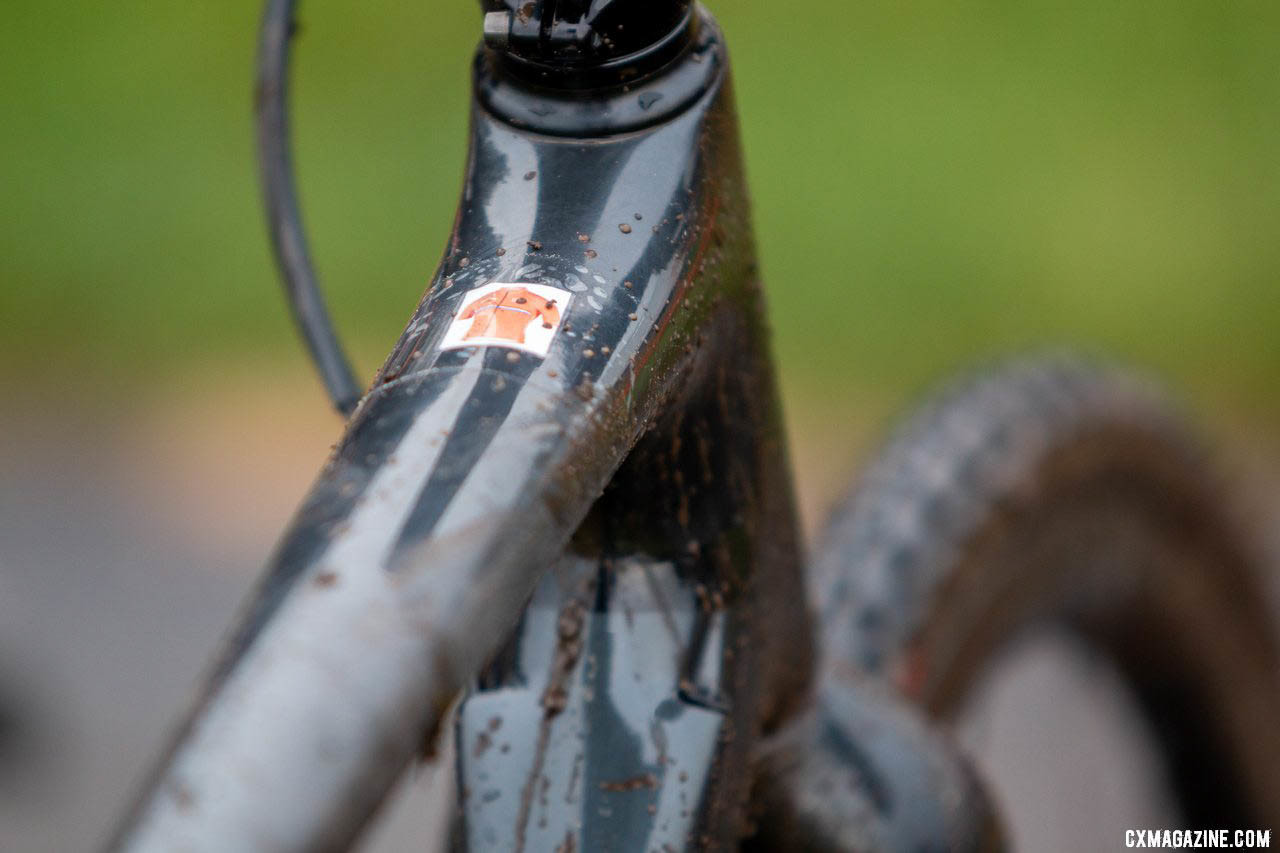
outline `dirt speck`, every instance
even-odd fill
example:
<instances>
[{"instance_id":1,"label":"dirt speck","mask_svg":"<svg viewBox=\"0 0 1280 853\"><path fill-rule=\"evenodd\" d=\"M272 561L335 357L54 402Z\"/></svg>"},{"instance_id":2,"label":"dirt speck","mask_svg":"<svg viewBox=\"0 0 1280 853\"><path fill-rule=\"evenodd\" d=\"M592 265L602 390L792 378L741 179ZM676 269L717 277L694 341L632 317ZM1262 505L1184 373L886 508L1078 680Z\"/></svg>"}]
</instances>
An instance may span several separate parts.
<instances>
[{"instance_id":1,"label":"dirt speck","mask_svg":"<svg viewBox=\"0 0 1280 853\"><path fill-rule=\"evenodd\" d=\"M639 790L655 790L658 786L658 781L654 773L647 773L617 781L603 781L598 784L601 790L612 792L627 792Z\"/></svg>"},{"instance_id":2,"label":"dirt speck","mask_svg":"<svg viewBox=\"0 0 1280 853\"><path fill-rule=\"evenodd\" d=\"M174 785L173 794L178 810L185 813L193 811L195 804L195 796L187 786L180 783Z\"/></svg>"},{"instance_id":3,"label":"dirt speck","mask_svg":"<svg viewBox=\"0 0 1280 853\"><path fill-rule=\"evenodd\" d=\"M338 577L335 572L328 571L317 574L313 579L312 584L319 588L331 588L336 584Z\"/></svg>"},{"instance_id":4,"label":"dirt speck","mask_svg":"<svg viewBox=\"0 0 1280 853\"><path fill-rule=\"evenodd\" d=\"M632 229L630 225L626 223L621 223L618 227L623 234L627 234L631 233Z\"/></svg>"},{"instance_id":5,"label":"dirt speck","mask_svg":"<svg viewBox=\"0 0 1280 853\"><path fill-rule=\"evenodd\" d=\"M532 180L537 176L537 170L530 170L524 174L523 178L527 181Z\"/></svg>"},{"instance_id":6,"label":"dirt speck","mask_svg":"<svg viewBox=\"0 0 1280 853\"><path fill-rule=\"evenodd\" d=\"M526 242L530 249L534 251L538 251L542 250L543 244L539 241L531 240Z\"/></svg>"}]
</instances>

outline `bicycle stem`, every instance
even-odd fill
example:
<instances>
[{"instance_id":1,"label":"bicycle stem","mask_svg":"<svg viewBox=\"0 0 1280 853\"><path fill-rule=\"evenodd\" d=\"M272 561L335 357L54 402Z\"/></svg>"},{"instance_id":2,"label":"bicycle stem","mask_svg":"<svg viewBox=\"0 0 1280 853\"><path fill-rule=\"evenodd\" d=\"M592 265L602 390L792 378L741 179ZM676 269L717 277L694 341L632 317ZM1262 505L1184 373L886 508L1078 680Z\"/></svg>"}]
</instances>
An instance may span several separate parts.
<instances>
[{"instance_id":1,"label":"bicycle stem","mask_svg":"<svg viewBox=\"0 0 1280 853\"><path fill-rule=\"evenodd\" d=\"M580 88L633 82L656 71L679 55L694 39L699 16L690 0L482 0L485 40L505 66L506 71L537 85L560 88Z\"/></svg>"},{"instance_id":2,"label":"bicycle stem","mask_svg":"<svg viewBox=\"0 0 1280 853\"><path fill-rule=\"evenodd\" d=\"M599 94L617 105L602 112L577 98L523 88L480 55L462 205L443 260L420 305L289 528L220 663L113 846L125 850L346 850L468 681L510 635L536 583L567 549L607 564L611 553L641 553L676 566L683 590L715 589L702 607L723 617L713 648L726 710L692 830L729 842L740 833L753 737L788 716L806 696L811 645L796 528L723 45L712 19L701 18L698 45L641 91ZM570 294L545 357L508 346L441 346L470 293L493 281L552 287ZM609 518L606 542L593 538L592 507Z\"/></svg>"}]
</instances>

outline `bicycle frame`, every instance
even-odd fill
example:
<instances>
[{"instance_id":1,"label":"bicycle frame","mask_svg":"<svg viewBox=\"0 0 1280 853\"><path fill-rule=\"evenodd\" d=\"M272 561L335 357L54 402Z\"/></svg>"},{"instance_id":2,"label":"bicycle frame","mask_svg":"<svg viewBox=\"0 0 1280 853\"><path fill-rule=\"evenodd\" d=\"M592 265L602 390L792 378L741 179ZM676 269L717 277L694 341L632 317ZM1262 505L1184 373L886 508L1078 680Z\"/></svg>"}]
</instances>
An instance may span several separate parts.
<instances>
[{"instance_id":1,"label":"bicycle frame","mask_svg":"<svg viewBox=\"0 0 1280 853\"><path fill-rule=\"evenodd\" d=\"M433 282L295 518L194 711L117 840L120 849L346 849L401 773L439 729L450 704L487 661L492 663L459 717L467 838L477 848L499 830L516 850L581 827L583 839L690 839L729 845L741 835L751 746L805 701L811 674L811 640L793 506L723 43L712 18L699 11L696 42L661 75L636 88L590 101L523 87L478 58L468 163L457 221ZM563 292L547 348L449 342L477 290L496 282L537 293ZM550 772L578 773L581 796L549 819L535 807ZM529 748L485 755L480 747L495 718L524 732ZM500 798L470 788L488 773ZM642 732L654 747L619 747ZM608 674L636 672L635 689ZM662 742L688 749L676 764Z\"/></svg>"}]
</instances>

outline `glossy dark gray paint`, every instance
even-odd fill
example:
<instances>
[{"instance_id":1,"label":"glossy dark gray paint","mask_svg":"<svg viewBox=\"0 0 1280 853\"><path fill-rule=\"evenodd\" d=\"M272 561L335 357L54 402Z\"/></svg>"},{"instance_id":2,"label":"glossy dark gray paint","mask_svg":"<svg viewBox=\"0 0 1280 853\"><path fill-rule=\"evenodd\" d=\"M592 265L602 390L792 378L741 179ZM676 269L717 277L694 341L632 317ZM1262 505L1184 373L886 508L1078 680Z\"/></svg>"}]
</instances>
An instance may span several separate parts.
<instances>
[{"instance_id":1,"label":"glossy dark gray paint","mask_svg":"<svg viewBox=\"0 0 1280 853\"><path fill-rule=\"evenodd\" d=\"M465 849L550 850L567 842L582 850L640 851L684 848L705 821L710 770L729 719L725 710L697 702L691 694L718 695L722 652L714 639L724 620L701 607L693 585L682 580L674 563L630 557L611 560L607 568L594 561L570 559L545 579L525 615L515 643L484 675L481 688L463 704L458 721L459 781L463 796ZM710 628L713 640L696 653L694 637Z\"/></svg>"},{"instance_id":2,"label":"glossy dark gray paint","mask_svg":"<svg viewBox=\"0 0 1280 853\"><path fill-rule=\"evenodd\" d=\"M746 853L782 850L803 853L857 853L863 851L942 851L966 853L1005 850L993 809L970 766L952 742L884 681L865 677L851 681L847 676L824 678L813 712L796 721L762 751L755 803L763 815L757 832L743 848Z\"/></svg>"},{"instance_id":3,"label":"glossy dark gray paint","mask_svg":"<svg viewBox=\"0 0 1280 853\"><path fill-rule=\"evenodd\" d=\"M749 750L758 732L774 726L801 700L809 677L809 638L792 505L722 47L716 46L715 78L702 97L669 121L632 134L590 139L553 138L508 123L481 108L474 111L470 157L457 225L431 287L283 541L223 663L117 842L121 849L341 850L351 842L461 688L508 636L538 579L567 550L607 571L613 557L634 554L670 563L717 631L691 641L720 684L679 700L725 717L690 824L700 837L728 846L742 832ZM468 290L493 280L553 284L575 295L545 359L493 346L441 351L438 344ZM579 734L588 740L617 737L612 728L586 725Z\"/></svg>"}]
</instances>

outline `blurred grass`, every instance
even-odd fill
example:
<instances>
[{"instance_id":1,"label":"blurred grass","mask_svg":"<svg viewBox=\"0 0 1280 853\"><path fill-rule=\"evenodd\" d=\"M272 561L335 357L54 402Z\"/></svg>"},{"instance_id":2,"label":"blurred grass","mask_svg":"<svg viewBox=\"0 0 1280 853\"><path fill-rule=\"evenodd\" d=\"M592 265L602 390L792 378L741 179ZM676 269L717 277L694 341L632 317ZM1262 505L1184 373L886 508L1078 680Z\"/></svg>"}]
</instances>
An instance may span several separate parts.
<instances>
[{"instance_id":1,"label":"blurred grass","mask_svg":"<svg viewBox=\"0 0 1280 853\"><path fill-rule=\"evenodd\" d=\"M1068 344L1140 361L1171 375L1210 408L1274 428L1280 420L1280 73L1280 4L866 2L802 17L792 5L725 0L711 4L729 33L764 264L785 380L794 399L895 404L923 383L981 357L1043 343ZM258 0L204 0L181 4L8 1L0 39L0 319L0 382L133 392L149 381L235 360L275 369L302 360L275 285L259 211L250 116ZM297 53L296 130L303 195L318 261L335 312L367 375L395 338L438 260L452 217L464 158L468 68L479 19L471 1L324 3L309 0Z\"/></svg>"}]
</instances>

